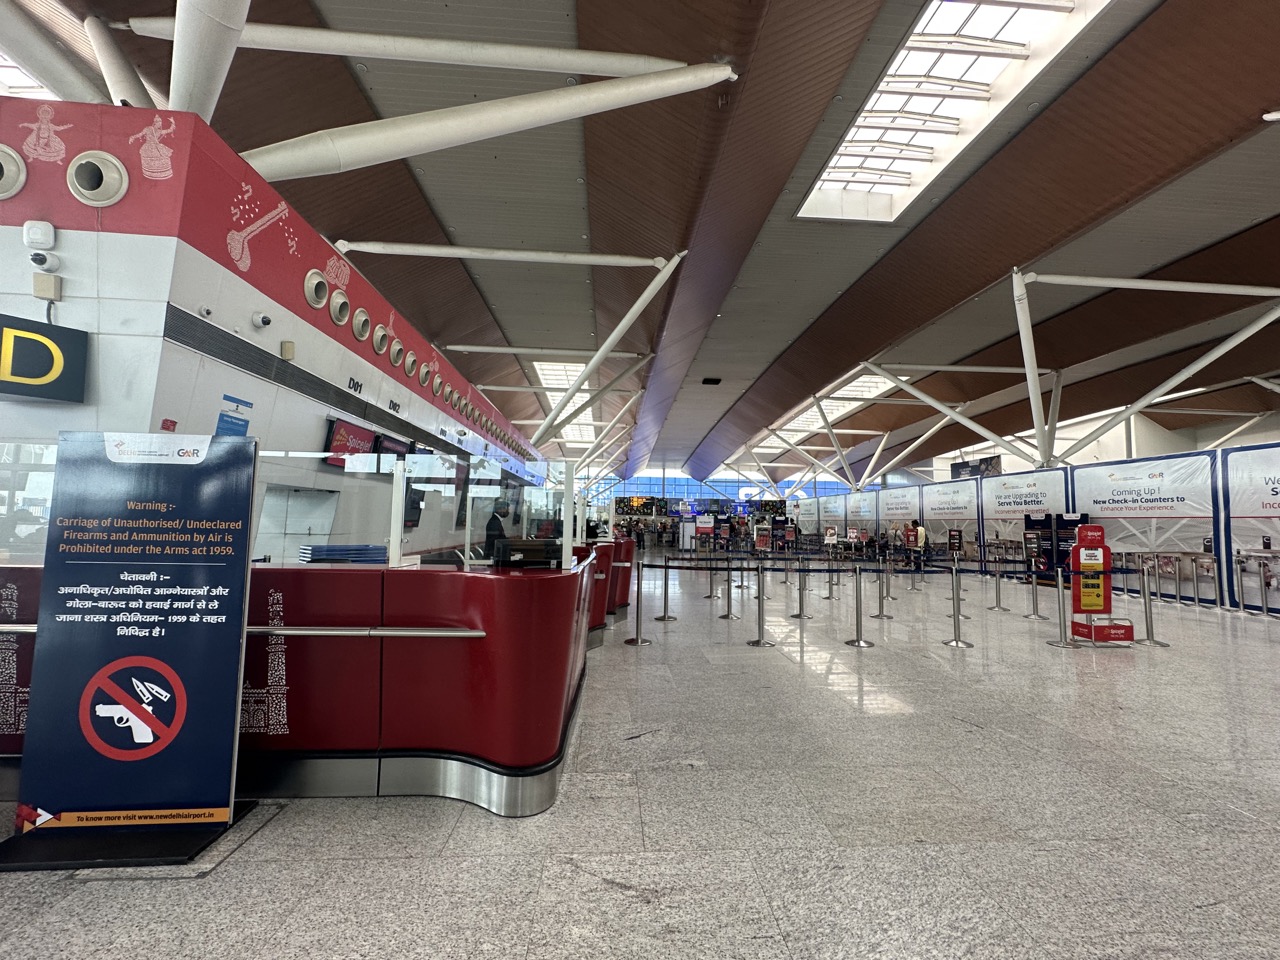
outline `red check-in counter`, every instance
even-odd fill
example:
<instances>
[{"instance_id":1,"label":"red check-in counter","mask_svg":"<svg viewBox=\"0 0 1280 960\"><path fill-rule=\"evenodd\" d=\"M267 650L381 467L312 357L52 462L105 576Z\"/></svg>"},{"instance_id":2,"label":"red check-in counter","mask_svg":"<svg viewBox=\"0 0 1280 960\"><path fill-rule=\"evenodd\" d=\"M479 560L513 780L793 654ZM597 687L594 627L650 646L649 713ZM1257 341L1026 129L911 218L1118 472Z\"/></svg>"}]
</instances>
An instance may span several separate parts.
<instances>
[{"instance_id":1,"label":"red check-in counter","mask_svg":"<svg viewBox=\"0 0 1280 960\"><path fill-rule=\"evenodd\" d=\"M34 624L37 619L42 568L34 566L0 566L0 798L16 798L18 774L30 689L35 637L33 632L6 632L6 624Z\"/></svg>"},{"instance_id":2,"label":"red check-in counter","mask_svg":"<svg viewBox=\"0 0 1280 960\"><path fill-rule=\"evenodd\" d=\"M565 748L584 672L589 610L595 587L595 555L570 570L492 570L465 572L439 568L386 569L359 565L313 565L251 571L237 786L240 797L431 795L461 798L508 817L538 813L554 804ZM0 619L0 667L12 661L16 683L0 672L0 755L0 797L15 796L34 634L5 634ZM29 625L37 620L40 568L0 568L0 618Z\"/></svg>"},{"instance_id":3,"label":"red check-in counter","mask_svg":"<svg viewBox=\"0 0 1280 960\"><path fill-rule=\"evenodd\" d=\"M567 738L584 670L588 613L595 562L589 559L569 571L481 569L470 573L441 568L375 569L339 565L255 570L251 582L244 708L248 722L241 740L241 796L434 795L464 799L509 817L542 812L554 802Z\"/></svg>"},{"instance_id":4,"label":"red check-in counter","mask_svg":"<svg viewBox=\"0 0 1280 960\"><path fill-rule=\"evenodd\" d=\"M636 542L632 537L616 539L613 569L611 579L611 603L609 609L610 613L616 612L618 608L628 606L632 579L632 569L635 557Z\"/></svg>"},{"instance_id":5,"label":"red check-in counter","mask_svg":"<svg viewBox=\"0 0 1280 960\"><path fill-rule=\"evenodd\" d=\"M574 558L579 562L586 561L594 552L595 560L595 568L593 574L588 619L589 631L603 630L607 625L607 614L611 605L612 573L614 553L616 548L614 542L600 542L590 546L573 548Z\"/></svg>"}]
</instances>

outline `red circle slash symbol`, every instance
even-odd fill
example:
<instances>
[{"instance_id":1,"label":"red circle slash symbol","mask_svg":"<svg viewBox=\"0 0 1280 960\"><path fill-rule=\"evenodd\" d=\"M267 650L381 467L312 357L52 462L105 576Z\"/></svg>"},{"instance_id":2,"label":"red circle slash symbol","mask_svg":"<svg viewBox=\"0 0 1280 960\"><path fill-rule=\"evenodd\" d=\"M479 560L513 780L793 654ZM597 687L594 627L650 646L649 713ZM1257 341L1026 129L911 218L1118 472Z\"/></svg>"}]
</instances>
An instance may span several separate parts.
<instances>
[{"instance_id":1,"label":"red circle slash symbol","mask_svg":"<svg viewBox=\"0 0 1280 960\"><path fill-rule=\"evenodd\" d=\"M159 753L175 739L185 719L187 708L187 694L182 681L171 667L157 659L143 656L130 656L113 661L96 672L86 686L79 703L79 724L86 741L100 754L114 760L131 761L146 759ZM99 727L106 729L113 727L128 728L132 746L120 747L107 742L99 732ZM155 705L163 706L165 714L172 708L172 719L167 723L154 714ZM167 683L169 690L149 680L153 673ZM146 706L141 693L126 692L129 687L146 692Z\"/></svg>"}]
</instances>

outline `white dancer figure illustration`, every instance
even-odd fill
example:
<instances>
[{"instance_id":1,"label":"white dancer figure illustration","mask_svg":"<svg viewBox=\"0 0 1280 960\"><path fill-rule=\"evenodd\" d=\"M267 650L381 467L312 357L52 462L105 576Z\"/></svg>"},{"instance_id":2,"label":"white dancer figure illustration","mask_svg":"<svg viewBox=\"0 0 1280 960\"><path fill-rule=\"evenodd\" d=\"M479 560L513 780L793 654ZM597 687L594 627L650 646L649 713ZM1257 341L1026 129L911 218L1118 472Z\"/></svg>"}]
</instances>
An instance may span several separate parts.
<instances>
[{"instance_id":1,"label":"white dancer figure illustration","mask_svg":"<svg viewBox=\"0 0 1280 960\"><path fill-rule=\"evenodd\" d=\"M240 271L245 272L249 271L251 259L248 244L249 239L272 223L288 214L287 204L283 200L272 211L242 230L230 230L227 236L227 250Z\"/></svg>"},{"instance_id":2,"label":"white dancer figure illustration","mask_svg":"<svg viewBox=\"0 0 1280 960\"><path fill-rule=\"evenodd\" d=\"M329 258L324 273L325 278L334 286L340 288L345 288L350 280L350 266L343 260L336 255Z\"/></svg>"},{"instance_id":3,"label":"white dancer figure illustration","mask_svg":"<svg viewBox=\"0 0 1280 960\"><path fill-rule=\"evenodd\" d=\"M69 129L74 125L56 125L51 122L55 111L49 104L42 104L36 111L38 119L36 123L23 123L18 126L29 128L32 132L23 143L22 148L28 159L62 164L66 154L66 144L57 136L57 132Z\"/></svg>"},{"instance_id":4,"label":"white dancer figure illustration","mask_svg":"<svg viewBox=\"0 0 1280 960\"><path fill-rule=\"evenodd\" d=\"M161 116L157 113L151 125L130 137L128 142L131 143L140 138L144 140L140 150L143 174L145 178L158 180L169 179L173 174L171 158L173 150L162 143L161 139L176 132L176 121L170 118L169 126L165 129Z\"/></svg>"}]
</instances>

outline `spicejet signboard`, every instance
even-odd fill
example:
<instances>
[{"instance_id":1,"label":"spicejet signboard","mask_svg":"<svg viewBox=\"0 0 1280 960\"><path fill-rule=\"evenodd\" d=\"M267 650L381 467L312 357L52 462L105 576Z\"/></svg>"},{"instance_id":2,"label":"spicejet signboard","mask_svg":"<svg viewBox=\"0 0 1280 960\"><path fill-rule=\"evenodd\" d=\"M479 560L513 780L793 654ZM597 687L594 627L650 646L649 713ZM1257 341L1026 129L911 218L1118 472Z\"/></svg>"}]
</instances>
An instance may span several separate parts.
<instances>
[{"instance_id":1,"label":"spicejet signboard","mask_svg":"<svg viewBox=\"0 0 1280 960\"><path fill-rule=\"evenodd\" d=\"M88 345L88 334L82 331L0 314L0 393L37 399L48 399L84 403Z\"/></svg>"}]
</instances>

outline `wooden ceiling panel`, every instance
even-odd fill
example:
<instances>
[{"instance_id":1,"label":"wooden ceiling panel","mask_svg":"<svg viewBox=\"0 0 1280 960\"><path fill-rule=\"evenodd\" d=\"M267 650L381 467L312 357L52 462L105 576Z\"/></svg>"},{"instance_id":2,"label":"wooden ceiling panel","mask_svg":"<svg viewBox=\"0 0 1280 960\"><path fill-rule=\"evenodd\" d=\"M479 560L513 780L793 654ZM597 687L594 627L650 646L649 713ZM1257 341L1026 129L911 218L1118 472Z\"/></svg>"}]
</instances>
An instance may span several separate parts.
<instances>
[{"instance_id":1,"label":"wooden ceiling panel","mask_svg":"<svg viewBox=\"0 0 1280 960\"><path fill-rule=\"evenodd\" d=\"M1183 172L1260 129L1262 113L1272 108L1280 85L1280 62L1270 55L1280 31L1271 0L1245 0L1224 6L1189 0L1167 0L845 292L759 379L698 447L686 466L693 476L705 476L766 422L776 419L802 399L797 380L816 386L831 382L864 356L873 356L1004 277L1013 265L1031 262Z\"/></svg>"},{"instance_id":2,"label":"wooden ceiling panel","mask_svg":"<svg viewBox=\"0 0 1280 960\"><path fill-rule=\"evenodd\" d=\"M658 344L625 474L642 467L703 340L767 216L860 45L880 4L879 0L816 0L762 4L729 0L692 4L677 0L645 5L620 0L579 5L579 37L583 47L608 48L610 43L626 43L625 49L697 61L726 56L741 76L737 82L673 101L665 111L635 109L589 118L586 123L592 244L604 251L626 243L669 244L654 254L687 247L690 253L662 296L646 312L630 340ZM596 269L596 301L602 336L636 299L645 280ZM684 182L694 189L671 190L671 184Z\"/></svg>"}]
</instances>

